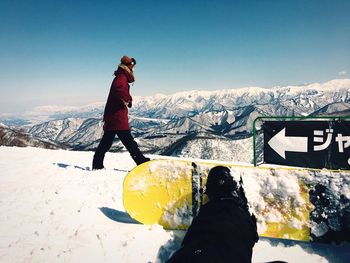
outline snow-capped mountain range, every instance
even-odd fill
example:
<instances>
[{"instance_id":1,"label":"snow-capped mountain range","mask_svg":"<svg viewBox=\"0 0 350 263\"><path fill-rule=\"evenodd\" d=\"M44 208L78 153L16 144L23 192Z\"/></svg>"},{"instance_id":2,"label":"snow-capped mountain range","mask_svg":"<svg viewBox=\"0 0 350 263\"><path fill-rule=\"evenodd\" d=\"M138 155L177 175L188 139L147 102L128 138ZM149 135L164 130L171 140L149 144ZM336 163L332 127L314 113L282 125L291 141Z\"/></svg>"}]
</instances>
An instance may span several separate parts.
<instances>
[{"instance_id":1,"label":"snow-capped mountain range","mask_svg":"<svg viewBox=\"0 0 350 263\"><path fill-rule=\"evenodd\" d=\"M322 84L317 83L301 86L276 87L271 89L255 87L213 91L191 91L178 93L168 96L160 95L136 98L135 105L131 112L137 112L138 115L156 118L176 118L193 116L199 113L228 110L235 110L251 106L256 106L263 107L273 104L276 111L285 112L292 112L296 115L306 115L329 104L336 102L348 102L350 99L350 79L343 79L341 80L333 80Z\"/></svg>"},{"instance_id":2,"label":"snow-capped mountain range","mask_svg":"<svg viewBox=\"0 0 350 263\"><path fill-rule=\"evenodd\" d=\"M248 138L252 135L253 123L254 119L260 116L317 116L321 115L338 116L350 116L350 79L340 79L322 83L317 83L299 86L276 87L271 89L255 87L213 91L190 91L177 93L170 95L157 95L145 97L134 97L133 107L130 111L130 122L133 132L143 152L201 158L207 158L209 148L213 154L221 152L220 156L214 156L227 161L252 161L252 140ZM96 147L103 132L101 122L104 103L97 103L81 107L65 107L49 106L37 108L16 119L16 123L27 123L28 131L32 136L68 145L73 149L92 150ZM117 150L122 149L120 143L116 143L112 149ZM12 120L0 120L10 125ZM38 123L32 126L28 123Z\"/></svg>"},{"instance_id":3,"label":"snow-capped mountain range","mask_svg":"<svg viewBox=\"0 0 350 263\"><path fill-rule=\"evenodd\" d=\"M62 145L58 145L49 140L36 138L29 134L23 131L17 130L12 129L2 124L0 124L0 145L7 146L12 146L25 147L29 146L50 149L57 149L64 148L64 146Z\"/></svg>"}]
</instances>

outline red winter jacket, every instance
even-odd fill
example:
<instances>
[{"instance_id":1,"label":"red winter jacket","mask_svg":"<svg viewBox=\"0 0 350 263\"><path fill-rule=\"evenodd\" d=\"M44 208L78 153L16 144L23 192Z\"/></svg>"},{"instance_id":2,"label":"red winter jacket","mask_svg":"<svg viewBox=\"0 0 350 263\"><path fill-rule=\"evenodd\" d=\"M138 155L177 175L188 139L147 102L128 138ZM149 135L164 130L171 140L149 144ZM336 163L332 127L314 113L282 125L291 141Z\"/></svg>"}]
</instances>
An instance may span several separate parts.
<instances>
[{"instance_id":1,"label":"red winter jacket","mask_svg":"<svg viewBox=\"0 0 350 263\"><path fill-rule=\"evenodd\" d=\"M124 69L120 67L115 72L115 77L112 83L107 101L104 112L103 121L104 119L104 125L103 127L105 131L116 131L129 130L128 115L128 109L125 105L123 101L128 102L131 107L132 98L129 92L130 86L128 84L134 82L134 78L133 74Z\"/></svg>"}]
</instances>

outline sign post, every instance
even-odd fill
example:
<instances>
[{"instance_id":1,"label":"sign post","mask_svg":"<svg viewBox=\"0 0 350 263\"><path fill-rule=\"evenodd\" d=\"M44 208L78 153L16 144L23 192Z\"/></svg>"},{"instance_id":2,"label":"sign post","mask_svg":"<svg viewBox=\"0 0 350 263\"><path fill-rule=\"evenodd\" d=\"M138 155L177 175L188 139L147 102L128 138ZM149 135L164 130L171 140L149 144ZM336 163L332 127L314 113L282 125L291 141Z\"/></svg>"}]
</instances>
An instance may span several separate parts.
<instances>
[{"instance_id":1,"label":"sign post","mask_svg":"<svg viewBox=\"0 0 350 263\"><path fill-rule=\"evenodd\" d=\"M263 123L264 145L264 163L313 168L324 169L322 168L338 170L339 169L350 170L350 121L338 120L330 121L267 121Z\"/></svg>"}]
</instances>

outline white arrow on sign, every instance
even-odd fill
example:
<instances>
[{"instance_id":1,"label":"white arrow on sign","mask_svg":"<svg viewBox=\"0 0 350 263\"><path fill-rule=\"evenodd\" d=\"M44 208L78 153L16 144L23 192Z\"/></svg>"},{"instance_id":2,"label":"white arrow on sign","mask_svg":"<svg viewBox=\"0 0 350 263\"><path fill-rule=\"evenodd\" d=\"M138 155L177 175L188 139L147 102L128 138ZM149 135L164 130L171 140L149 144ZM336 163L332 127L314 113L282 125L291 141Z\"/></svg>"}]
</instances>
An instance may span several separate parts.
<instances>
[{"instance_id":1,"label":"white arrow on sign","mask_svg":"<svg viewBox=\"0 0 350 263\"><path fill-rule=\"evenodd\" d=\"M286 159L285 154L286 151L295 152L307 152L308 150L308 138L306 137L287 137L285 134L285 129L287 128L284 128L274 136L272 137L268 143L273 150L277 153L283 158Z\"/></svg>"}]
</instances>

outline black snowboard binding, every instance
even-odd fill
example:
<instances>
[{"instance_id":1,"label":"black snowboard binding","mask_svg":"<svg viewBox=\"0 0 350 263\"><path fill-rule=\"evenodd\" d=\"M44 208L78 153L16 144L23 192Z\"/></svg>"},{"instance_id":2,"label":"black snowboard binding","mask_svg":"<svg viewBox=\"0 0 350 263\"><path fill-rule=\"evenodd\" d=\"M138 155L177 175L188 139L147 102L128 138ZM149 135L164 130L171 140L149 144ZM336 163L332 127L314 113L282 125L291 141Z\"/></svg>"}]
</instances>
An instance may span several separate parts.
<instances>
[{"instance_id":1,"label":"black snowboard binding","mask_svg":"<svg viewBox=\"0 0 350 263\"><path fill-rule=\"evenodd\" d=\"M230 169L226 167L222 166L216 166L210 170L207 181L205 194L206 193L210 200L219 199L234 199L239 206L240 207L248 212L248 203L243 187L243 182L241 177L239 183L232 177Z\"/></svg>"}]
</instances>

